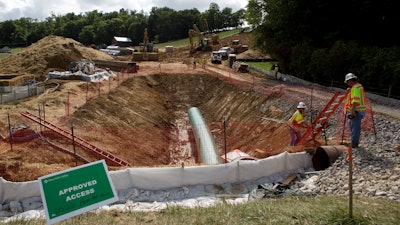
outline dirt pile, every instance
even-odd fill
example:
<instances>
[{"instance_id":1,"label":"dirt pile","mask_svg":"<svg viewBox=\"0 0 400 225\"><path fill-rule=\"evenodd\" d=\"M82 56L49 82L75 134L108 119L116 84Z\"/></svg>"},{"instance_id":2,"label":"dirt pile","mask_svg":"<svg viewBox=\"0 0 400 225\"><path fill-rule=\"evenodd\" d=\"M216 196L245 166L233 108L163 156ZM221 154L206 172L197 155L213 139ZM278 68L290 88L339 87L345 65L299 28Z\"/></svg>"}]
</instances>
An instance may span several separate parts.
<instances>
[{"instance_id":1,"label":"dirt pile","mask_svg":"<svg viewBox=\"0 0 400 225\"><path fill-rule=\"evenodd\" d=\"M0 74L30 74L35 75L38 81L42 81L47 77L47 73L54 70L66 70L69 66L70 62L86 59L87 60L108 60L113 58L109 55L101 52L95 49L87 47L72 39L56 36L49 36L42 39L16 54L14 54L0 60L2 66L0 69Z\"/></svg>"}]
</instances>

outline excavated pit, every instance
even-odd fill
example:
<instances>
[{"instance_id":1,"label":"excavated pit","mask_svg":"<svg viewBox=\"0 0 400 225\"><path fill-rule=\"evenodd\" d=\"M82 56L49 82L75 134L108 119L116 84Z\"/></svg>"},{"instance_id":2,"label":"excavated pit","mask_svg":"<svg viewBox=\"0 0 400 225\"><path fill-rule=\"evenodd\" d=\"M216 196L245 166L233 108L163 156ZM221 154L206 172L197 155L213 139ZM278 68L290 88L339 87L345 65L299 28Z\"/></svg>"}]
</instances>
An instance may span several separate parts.
<instances>
[{"instance_id":1,"label":"excavated pit","mask_svg":"<svg viewBox=\"0 0 400 225\"><path fill-rule=\"evenodd\" d=\"M187 113L188 109L192 107L199 107L214 137L221 156L227 151L238 149L249 154L254 157L261 158L280 153L286 144L287 132L283 124L275 121L263 121L260 117L272 117L280 119L288 115L281 113L288 109L279 109L278 105L290 107L292 104L285 104L276 96L264 96L252 91L242 90L214 76L203 74L158 74L149 76L139 76L122 83L119 88L106 96L91 101L76 111L71 117L75 125L75 130L81 138L93 140L93 144L101 146L119 157L124 159L134 166L144 166L189 165L199 164L199 157ZM107 140L100 138L108 136ZM223 120L225 116L225 127Z\"/></svg>"},{"instance_id":2,"label":"excavated pit","mask_svg":"<svg viewBox=\"0 0 400 225\"><path fill-rule=\"evenodd\" d=\"M201 164L195 141L187 113L189 108L194 107L199 108L214 138L220 154L238 149L256 158L263 158L283 152L289 140L285 125L279 121L290 115L285 114L295 103L280 99L279 94L263 95L248 89L243 89L217 77L205 74L161 74L131 77L106 95L102 95L87 101L83 106L77 107L67 120L63 118L64 114L57 118L46 117L48 121L56 123L63 129L69 131L72 122L74 127L74 135L128 162L131 166L137 167L189 166ZM86 163L85 161L72 155L59 151L59 147L72 151L73 145L71 141L26 119L21 120L36 130L40 130L46 141L39 138L27 143L15 144L7 161L0 164L0 171L5 179L15 181L33 180L46 174ZM100 159L79 146L75 146L74 151L81 157L89 161ZM49 115L52 105L59 105L61 101L49 100L45 109ZM87 88L86 83L82 82L77 86L83 93ZM122 167L110 166L111 171ZM274 120L264 118L275 118Z\"/></svg>"}]
</instances>

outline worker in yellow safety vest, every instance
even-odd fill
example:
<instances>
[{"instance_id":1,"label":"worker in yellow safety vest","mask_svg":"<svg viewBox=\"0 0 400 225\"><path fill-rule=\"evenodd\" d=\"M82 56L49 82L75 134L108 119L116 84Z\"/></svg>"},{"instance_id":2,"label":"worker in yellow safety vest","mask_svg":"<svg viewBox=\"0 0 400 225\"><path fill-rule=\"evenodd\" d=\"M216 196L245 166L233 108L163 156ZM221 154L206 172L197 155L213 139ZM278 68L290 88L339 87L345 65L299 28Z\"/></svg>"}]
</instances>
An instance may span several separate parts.
<instances>
[{"instance_id":1,"label":"worker in yellow safety vest","mask_svg":"<svg viewBox=\"0 0 400 225\"><path fill-rule=\"evenodd\" d=\"M353 148L359 148L359 142L361 131L361 121L365 115L366 107L366 99L365 92L363 86L359 82L357 76L352 73L346 74L344 83L345 83L350 87L350 91L348 92L344 110L346 116L349 120L349 126L351 133L351 144Z\"/></svg>"},{"instance_id":2,"label":"worker in yellow safety vest","mask_svg":"<svg viewBox=\"0 0 400 225\"><path fill-rule=\"evenodd\" d=\"M202 62L202 68L205 69L206 67L207 61L205 57L203 57Z\"/></svg>"},{"instance_id":3,"label":"worker in yellow safety vest","mask_svg":"<svg viewBox=\"0 0 400 225\"><path fill-rule=\"evenodd\" d=\"M192 58L193 69L196 69L196 59L197 58L193 57Z\"/></svg>"},{"instance_id":4,"label":"worker in yellow safety vest","mask_svg":"<svg viewBox=\"0 0 400 225\"><path fill-rule=\"evenodd\" d=\"M301 138L301 128L306 128L308 127L304 119L304 112L306 108L306 104L303 102L299 102L297 109L295 112L288 121L287 126L291 138L290 143L291 146L295 146L299 141Z\"/></svg>"}]
</instances>

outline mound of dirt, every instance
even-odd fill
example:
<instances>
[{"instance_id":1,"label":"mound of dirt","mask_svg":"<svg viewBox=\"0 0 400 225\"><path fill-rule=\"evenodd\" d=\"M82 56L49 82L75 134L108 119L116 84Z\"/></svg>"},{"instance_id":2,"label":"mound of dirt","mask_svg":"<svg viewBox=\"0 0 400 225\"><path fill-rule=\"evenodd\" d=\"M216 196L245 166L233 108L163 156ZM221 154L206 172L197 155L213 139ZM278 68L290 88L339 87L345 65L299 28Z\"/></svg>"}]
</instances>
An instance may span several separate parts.
<instances>
[{"instance_id":1,"label":"mound of dirt","mask_svg":"<svg viewBox=\"0 0 400 225\"><path fill-rule=\"evenodd\" d=\"M88 60L109 60L113 58L109 55L89 47L87 47L72 39L56 36L47 36L16 54L14 54L0 60L1 67L0 68L0 74L30 74L35 75L37 81L43 81L47 76L48 72L55 70L66 70L71 62L85 59Z\"/></svg>"}]
</instances>

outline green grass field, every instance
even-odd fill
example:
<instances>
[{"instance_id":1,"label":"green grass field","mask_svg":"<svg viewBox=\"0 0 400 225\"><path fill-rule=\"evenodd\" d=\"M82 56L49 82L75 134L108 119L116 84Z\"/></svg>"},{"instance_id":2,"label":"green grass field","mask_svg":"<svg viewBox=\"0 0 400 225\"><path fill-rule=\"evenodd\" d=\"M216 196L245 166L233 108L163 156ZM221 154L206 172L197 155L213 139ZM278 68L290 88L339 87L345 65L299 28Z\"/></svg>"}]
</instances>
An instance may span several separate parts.
<instances>
[{"instance_id":1,"label":"green grass field","mask_svg":"<svg viewBox=\"0 0 400 225\"><path fill-rule=\"evenodd\" d=\"M195 225L215 225L213 224L223 225L227 224L232 225L332 225L396 225L400 224L400 209L398 201L368 198L354 198L352 212L350 217L349 204L348 197L330 196L294 196L274 198L265 198L243 204L237 204L235 205L223 203L210 207L181 208L172 206L155 212L109 211L98 213L90 212L62 221L56 224L63 225L96 224L111 224L115 225L136 224L145 224L150 225L155 224L178 225L176 224ZM45 220L19 220L6 224L13 225L20 225L24 224L37 225L42 225L47 224Z\"/></svg>"},{"instance_id":2,"label":"green grass field","mask_svg":"<svg viewBox=\"0 0 400 225\"><path fill-rule=\"evenodd\" d=\"M154 45L154 47L161 49L161 48L165 48L165 46L172 46L175 48L177 48L189 46L189 37L187 38L169 42L163 43L159 43ZM225 31L218 33L220 39L223 38L233 35L238 33L240 31L237 29L233 30Z\"/></svg>"},{"instance_id":3,"label":"green grass field","mask_svg":"<svg viewBox=\"0 0 400 225\"><path fill-rule=\"evenodd\" d=\"M11 54L15 54L23 50L24 48L19 47L17 48L12 48L11 50ZM2 58L6 57L10 55L9 53L0 53L0 58Z\"/></svg>"}]
</instances>

